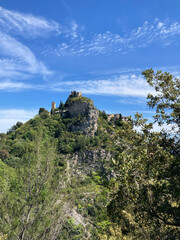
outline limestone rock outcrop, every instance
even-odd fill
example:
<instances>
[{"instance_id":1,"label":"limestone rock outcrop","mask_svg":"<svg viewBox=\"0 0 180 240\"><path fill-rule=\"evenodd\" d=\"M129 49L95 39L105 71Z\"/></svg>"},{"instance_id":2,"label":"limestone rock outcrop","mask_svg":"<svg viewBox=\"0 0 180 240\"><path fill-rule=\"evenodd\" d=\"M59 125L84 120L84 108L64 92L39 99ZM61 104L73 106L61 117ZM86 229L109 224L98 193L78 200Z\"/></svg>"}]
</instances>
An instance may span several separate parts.
<instances>
[{"instance_id":1,"label":"limestone rock outcrop","mask_svg":"<svg viewBox=\"0 0 180 240\"><path fill-rule=\"evenodd\" d=\"M71 93L65 104L65 106L61 114L63 118L67 118L71 119L71 121L68 126L69 130L70 131L74 132L78 131L83 133L87 135L94 135L97 130L98 124L97 125L99 114L99 110L95 108L95 107L92 100L82 96L82 94L74 91L75 92L71 92Z\"/></svg>"},{"instance_id":2,"label":"limestone rock outcrop","mask_svg":"<svg viewBox=\"0 0 180 240\"><path fill-rule=\"evenodd\" d=\"M100 171L105 173L106 171L104 167L105 163L105 161L110 161L113 157L113 153L104 149L91 149L89 150L81 151L74 154L70 156L67 157L72 160L69 161L71 172L72 170L72 175L78 176L82 178L86 177L88 175L93 171L95 172Z\"/></svg>"}]
</instances>

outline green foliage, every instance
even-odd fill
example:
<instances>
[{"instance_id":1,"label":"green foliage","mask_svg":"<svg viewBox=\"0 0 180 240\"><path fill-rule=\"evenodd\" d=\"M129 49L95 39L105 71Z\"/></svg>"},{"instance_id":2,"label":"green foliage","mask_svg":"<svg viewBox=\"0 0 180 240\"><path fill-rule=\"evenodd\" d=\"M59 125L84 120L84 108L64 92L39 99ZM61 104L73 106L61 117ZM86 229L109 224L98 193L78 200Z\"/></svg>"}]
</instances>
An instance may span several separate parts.
<instances>
[{"instance_id":1,"label":"green foliage","mask_svg":"<svg viewBox=\"0 0 180 240\"><path fill-rule=\"evenodd\" d=\"M40 108L39 111L39 116L43 119L45 119L49 117L49 112L44 108Z\"/></svg>"},{"instance_id":2,"label":"green foliage","mask_svg":"<svg viewBox=\"0 0 180 240\"><path fill-rule=\"evenodd\" d=\"M115 125L122 127L124 123L123 122L121 118L119 120L118 118L115 122Z\"/></svg>"},{"instance_id":3,"label":"green foliage","mask_svg":"<svg viewBox=\"0 0 180 240\"><path fill-rule=\"evenodd\" d=\"M6 134L4 133L0 133L0 141L7 139L6 138Z\"/></svg>"},{"instance_id":4,"label":"green foliage","mask_svg":"<svg viewBox=\"0 0 180 240\"><path fill-rule=\"evenodd\" d=\"M132 237L132 239L179 239L180 216L179 197L180 192L179 183L179 168L178 164L179 158L178 143L174 134L169 136L165 133L152 133L152 124L146 124L146 120L140 114L136 114L136 119L133 124L141 127L142 133L137 133L131 130L124 132L122 140L124 144L119 151L119 156L113 162L117 178L113 184L111 189L112 193L112 199L108 207L109 215L113 222L117 223L121 228L123 236ZM156 75L151 68L143 73L151 86L153 86L158 93L156 96L150 95L147 97L152 100L148 103L151 108L156 107L157 114L154 119L161 124L165 121L167 124L174 123L178 124L178 117L175 113L178 100L177 94L179 90L178 79L173 80L173 76L167 73L163 74L158 71Z\"/></svg>"},{"instance_id":5,"label":"green foliage","mask_svg":"<svg viewBox=\"0 0 180 240\"><path fill-rule=\"evenodd\" d=\"M76 240L86 239L86 234L84 230L84 229L81 224L75 224L73 218L69 218L64 224L62 230L62 231L58 239L61 240L65 240L69 239Z\"/></svg>"},{"instance_id":6,"label":"green foliage","mask_svg":"<svg viewBox=\"0 0 180 240\"><path fill-rule=\"evenodd\" d=\"M178 218L179 212L178 205L174 206L173 203L178 204L178 194L179 190L178 181L178 174L176 169L177 165L176 159L165 151L163 149L160 145L159 137L155 135L151 135L151 139L140 139L137 138L133 141L138 141L138 145L134 142L131 144L129 149L120 154L115 163L118 173L118 192L117 189L117 184L114 188L115 192L112 203L108 207L112 220L120 224L123 226L122 230L129 233L134 231L136 238L140 239L145 237L149 239L152 233L162 235L166 232L167 235L170 228L168 227L169 225L176 226L180 224ZM174 230L174 240L177 234L177 230ZM174 175L172 180L172 172L169 171L173 168ZM150 224L151 228L147 228Z\"/></svg>"},{"instance_id":7,"label":"green foliage","mask_svg":"<svg viewBox=\"0 0 180 240\"><path fill-rule=\"evenodd\" d=\"M7 132L7 134L9 134L13 132L17 129L21 127L23 124L23 123L18 121L17 123L10 128Z\"/></svg>"},{"instance_id":8,"label":"green foliage","mask_svg":"<svg viewBox=\"0 0 180 240\"><path fill-rule=\"evenodd\" d=\"M171 124L176 123L180 128L180 100L179 96L180 90L180 82L178 78L174 78L172 74L166 72L164 73L160 72L162 71L158 71L155 73L153 69L148 69L142 73L143 75L146 79L150 86L151 86L155 89L156 93L155 95L149 94L147 98L150 101L147 103L150 108L155 108L156 106L156 114L154 117L156 122L157 121L160 125L165 122L168 124L173 123Z\"/></svg>"},{"instance_id":9,"label":"green foliage","mask_svg":"<svg viewBox=\"0 0 180 240\"><path fill-rule=\"evenodd\" d=\"M64 109L65 105L64 107L65 104L61 101L60 100L59 109L60 110L64 110Z\"/></svg>"},{"instance_id":10,"label":"green foliage","mask_svg":"<svg viewBox=\"0 0 180 240\"><path fill-rule=\"evenodd\" d=\"M76 139L73 135L75 134L67 134L65 135L64 135L59 138L58 147L59 152L64 153L71 153L78 150L83 149L85 146L85 142L83 141L85 137L83 135L77 136L76 135Z\"/></svg>"},{"instance_id":11,"label":"green foliage","mask_svg":"<svg viewBox=\"0 0 180 240\"><path fill-rule=\"evenodd\" d=\"M179 143L173 130L170 135L164 132L158 133L152 132L152 124L147 122L141 115L137 113L134 121L124 122L119 119L115 121L108 121L106 112L100 112L98 122L98 129L94 136L88 136L79 132L71 132L70 126L80 124L87 119L81 116L74 118L62 118L60 112L50 116L48 111L40 107L39 115L24 124L18 123L11 128L8 134L0 134L0 239L22 239L27 240L38 239L42 240L57 239L61 240L66 239L115 240L151 239L174 240L179 239L180 212L179 205L180 188L179 183ZM160 123L175 124L179 127L179 99L178 95L180 82L169 74L147 70L143 74L151 86L157 91L157 95L149 95L149 106L156 109L155 120ZM92 158L93 170L86 153L94 150L107 152L112 156L111 160ZM83 101L93 103L88 98L69 98L65 105L61 101L60 110L62 110L74 101ZM77 155L84 156L83 161L78 162ZM134 125L141 128L141 133L133 129ZM78 217L73 220L73 213ZM79 217L81 224L77 223Z\"/></svg>"},{"instance_id":12,"label":"green foliage","mask_svg":"<svg viewBox=\"0 0 180 240\"><path fill-rule=\"evenodd\" d=\"M0 151L0 159L5 160L5 159L9 159L10 156L8 151L5 149L4 149Z\"/></svg>"},{"instance_id":13,"label":"green foliage","mask_svg":"<svg viewBox=\"0 0 180 240\"><path fill-rule=\"evenodd\" d=\"M105 111L103 109L102 113L100 110L99 112L99 116L106 120L107 120L107 115Z\"/></svg>"},{"instance_id":14,"label":"green foliage","mask_svg":"<svg viewBox=\"0 0 180 240\"><path fill-rule=\"evenodd\" d=\"M16 175L15 171L11 168L6 165L6 164L1 161L3 160L0 160L0 190L1 188L0 197L0 203L1 201L2 196L3 198L3 193L7 192L9 190L13 187L15 181Z\"/></svg>"},{"instance_id":15,"label":"green foliage","mask_svg":"<svg viewBox=\"0 0 180 240\"><path fill-rule=\"evenodd\" d=\"M75 102L84 102L88 103L93 104L93 101L91 99L84 97L80 96L82 97L78 97L68 98L68 99L65 104L65 107L69 105L67 104L71 104Z\"/></svg>"},{"instance_id":16,"label":"green foliage","mask_svg":"<svg viewBox=\"0 0 180 240\"><path fill-rule=\"evenodd\" d=\"M56 218L56 214L53 210L53 206L57 200L55 192L59 182L55 183L54 180L56 178L54 166L54 159L56 156L54 151L51 145L47 142L42 140L41 136L38 136L36 140L36 148L33 154L29 154L24 161L24 165L16 170L17 173L16 178L16 184L12 184L12 179L4 180L4 182L0 181L4 189L9 185L10 191L7 191L0 194L0 196L2 199L2 203L0 206L0 230L3 234L7 234L8 239L17 239L17 237L20 239L37 239L37 237L43 235L45 230L51 227L52 221ZM1 169L5 169L7 171L4 165L1 164ZM2 179L5 172L1 170Z\"/></svg>"}]
</instances>

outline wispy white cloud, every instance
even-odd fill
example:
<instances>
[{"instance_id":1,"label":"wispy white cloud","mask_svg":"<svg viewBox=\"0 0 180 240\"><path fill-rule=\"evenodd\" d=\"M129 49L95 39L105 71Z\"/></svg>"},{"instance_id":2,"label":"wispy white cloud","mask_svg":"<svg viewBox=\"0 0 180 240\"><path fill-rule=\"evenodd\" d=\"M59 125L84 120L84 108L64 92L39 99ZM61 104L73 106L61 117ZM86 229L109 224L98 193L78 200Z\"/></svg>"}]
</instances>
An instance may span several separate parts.
<instances>
[{"instance_id":1,"label":"wispy white cloud","mask_svg":"<svg viewBox=\"0 0 180 240\"><path fill-rule=\"evenodd\" d=\"M116 102L128 105L130 104L131 105L145 105L147 101L148 100L144 97L134 98L129 98L125 97L127 98L122 98L117 100Z\"/></svg>"},{"instance_id":2,"label":"wispy white cloud","mask_svg":"<svg viewBox=\"0 0 180 240\"><path fill-rule=\"evenodd\" d=\"M22 82L13 82L8 80L6 81L0 81L0 90L6 91L9 92L13 92L25 90L29 89L33 89L36 87L33 85Z\"/></svg>"},{"instance_id":3,"label":"wispy white cloud","mask_svg":"<svg viewBox=\"0 0 180 240\"><path fill-rule=\"evenodd\" d=\"M5 90L5 86L9 86L12 91L13 89L13 85L16 92L22 85L22 89L26 89L32 86L25 84L19 83L16 88L12 81L16 82L33 78L37 78L46 80L51 78L56 73L48 69L45 63L38 59L29 46L27 42L24 41L22 37L28 38L32 38L41 37L52 35L58 35L62 34L65 39L69 38L73 40L78 36L78 32L80 28L76 22L72 20L67 25L61 25L54 21L48 20L44 18L31 15L8 10L4 8L0 7L0 65L0 83L1 89ZM16 39L18 34L18 40Z\"/></svg>"},{"instance_id":4,"label":"wispy white cloud","mask_svg":"<svg viewBox=\"0 0 180 240\"><path fill-rule=\"evenodd\" d=\"M137 112L141 114L141 113L146 114L155 114L156 112L157 111L147 110L136 110L138 111L133 111L134 113L138 113Z\"/></svg>"},{"instance_id":5,"label":"wispy white cloud","mask_svg":"<svg viewBox=\"0 0 180 240\"><path fill-rule=\"evenodd\" d=\"M60 25L53 21L48 21L45 19L28 14L19 13L14 11L10 11L1 7L0 8L0 89L6 90L10 90L14 89L16 91L21 88L22 89L26 89L32 87L30 84L26 84L18 81L23 81L29 78L37 77L38 76L44 79L53 74L43 62L37 58L30 48L24 44L21 37L34 37L48 35L49 33L53 33L60 34ZM15 34L21 35L17 41Z\"/></svg>"},{"instance_id":6,"label":"wispy white cloud","mask_svg":"<svg viewBox=\"0 0 180 240\"><path fill-rule=\"evenodd\" d=\"M29 35L27 36L32 38L37 37L42 37L46 36L50 34L60 34L61 32L61 26L56 22L51 20L47 20L41 17L34 16L30 14L25 14L14 11L11 11L4 8L0 7L0 28L8 32L19 34L23 36Z\"/></svg>"},{"instance_id":7,"label":"wispy white cloud","mask_svg":"<svg viewBox=\"0 0 180 240\"><path fill-rule=\"evenodd\" d=\"M1 65L0 72L0 80L3 80L7 78L11 78L12 80L17 79L24 79L29 77L30 76L34 75L39 74L45 77L46 76L51 75L52 73L45 65L45 64L40 61L38 61L32 51L26 46L9 35L5 33L0 31L0 50L1 56L0 61Z\"/></svg>"},{"instance_id":8,"label":"wispy white cloud","mask_svg":"<svg viewBox=\"0 0 180 240\"><path fill-rule=\"evenodd\" d=\"M36 115L38 112L38 110L36 109L28 109L30 110L24 109L0 109L0 133L4 132L4 133L18 121L25 123L23 122L25 122Z\"/></svg>"},{"instance_id":9,"label":"wispy white cloud","mask_svg":"<svg viewBox=\"0 0 180 240\"><path fill-rule=\"evenodd\" d=\"M89 75L89 79L85 80L66 80L70 77L74 78L75 76L71 75L61 74L60 75L56 74L54 78L50 81L46 81L41 83L31 83L20 81L11 81L8 79L0 82L0 90L9 91L13 92L22 91L30 89L37 90L57 92L69 92L73 90L80 91L85 94L110 96L117 96L120 98L115 101L118 103L124 104L139 105L146 105L147 101L147 97L148 93L156 94L155 90L150 86L140 73L142 70L136 69L132 69L122 70L122 72L119 68L116 72L115 70L109 71L99 71ZM165 67L164 70L168 70Z\"/></svg>"},{"instance_id":10,"label":"wispy white cloud","mask_svg":"<svg viewBox=\"0 0 180 240\"><path fill-rule=\"evenodd\" d=\"M68 31L73 38L77 38L78 36L78 30L79 26L78 25L75 21L71 21L70 23L70 27L69 31Z\"/></svg>"},{"instance_id":11,"label":"wispy white cloud","mask_svg":"<svg viewBox=\"0 0 180 240\"><path fill-rule=\"evenodd\" d=\"M113 33L109 31L102 33L96 33L92 35L90 39L89 39L81 34L77 35L75 39L71 39L64 41L62 40L61 42L55 50L49 50L49 52L57 54L58 56L71 55L77 55L82 56L95 55L116 53L120 53L124 54L137 48L143 48L148 46L154 43L158 43L165 46L169 45L175 41L173 37L180 35L180 22L171 22L168 20L162 22L157 19L155 19L154 23L150 23L146 21L143 25L122 36L117 33Z\"/></svg>"},{"instance_id":12,"label":"wispy white cloud","mask_svg":"<svg viewBox=\"0 0 180 240\"><path fill-rule=\"evenodd\" d=\"M20 119L23 120L23 119L25 120L30 119L30 118L35 116L38 112L38 110L36 109L29 109L31 110L23 109L0 109L0 116L1 116L0 118L3 119L12 118L16 120Z\"/></svg>"},{"instance_id":13,"label":"wispy white cloud","mask_svg":"<svg viewBox=\"0 0 180 240\"><path fill-rule=\"evenodd\" d=\"M73 89L78 90L76 91L81 91L86 94L101 95L106 95L123 96L142 97L146 97L149 92L153 92L152 88L151 88L143 78L142 76L136 75L122 75L120 76L115 76L114 78L106 79L101 79L82 81L69 81L57 83L51 86L51 90L54 91L69 91Z\"/></svg>"},{"instance_id":14,"label":"wispy white cloud","mask_svg":"<svg viewBox=\"0 0 180 240\"><path fill-rule=\"evenodd\" d=\"M115 69L111 68L113 69L98 70L90 71L89 74L93 75L97 75L106 76L111 75L126 74L134 74L138 72L139 73L143 71L145 69L143 68L117 68Z\"/></svg>"}]
</instances>

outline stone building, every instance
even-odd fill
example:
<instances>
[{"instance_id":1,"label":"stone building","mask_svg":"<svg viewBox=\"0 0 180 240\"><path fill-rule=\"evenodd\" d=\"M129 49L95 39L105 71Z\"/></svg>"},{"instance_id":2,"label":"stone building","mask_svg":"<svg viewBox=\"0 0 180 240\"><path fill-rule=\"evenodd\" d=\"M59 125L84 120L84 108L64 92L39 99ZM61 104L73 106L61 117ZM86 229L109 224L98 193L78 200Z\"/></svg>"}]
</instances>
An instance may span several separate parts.
<instances>
[{"instance_id":1,"label":"stone building","mask_svg":"<svg viewBox=\"0 0 180 240\"><path fill-rule=\"evenodd\" d=\"M82 93L81 92L71 91L70 96L69 94L69 98L71 98L82 97Z\"/></svg>"}]
</instances>

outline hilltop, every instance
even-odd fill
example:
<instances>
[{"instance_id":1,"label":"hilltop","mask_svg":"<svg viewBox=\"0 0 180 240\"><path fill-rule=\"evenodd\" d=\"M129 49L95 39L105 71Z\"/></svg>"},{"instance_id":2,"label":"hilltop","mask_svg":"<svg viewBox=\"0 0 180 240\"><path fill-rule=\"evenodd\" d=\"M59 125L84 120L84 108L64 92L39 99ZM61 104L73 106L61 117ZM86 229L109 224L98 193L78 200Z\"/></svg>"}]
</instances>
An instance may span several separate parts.
<instances>
[{"instance_id":1,"label":"hilltop","mask_svg":"<svg viewBox=\"0 0 180 240\"><path fill-rule=\"evenodd\" d=\"M32 208L29 213L25 205L22 212L15 212L18 218L17 231L20 232L22 220L27 226L29 221L26 224L23 219L29 216L33 222L34 216L34 212L36 208L41 211L40 203L42 199L41 193L45 202L48 214L48 218L55 222L49 225L48 239L56 239L61 234L60 239L68 239L67 235L69 230L72 231L74 236L80 236L76 239L97 239L98 235L97 228L93 225L102 220L105 221L104 205L108 194L108 188L102 184L112 180L115 176L114 171L109 166L118 153L120 138L118 135L120 130L132 128L132 124L127 122L122 121L121 114L117 118L113 116L109 118L107 114L98 110L91 99L84 97L78 92L71 92L66 102L61 103L58 109L53 101L52 107L50 112L40 107L39 113L35 118L31 119L24 124L18 123L9 130L8 134L1 134L1 149L0 153L3 166L9 171L13 171L12 181L23 181L21 180L15 180L17 172L21 169L26 169L23 174L26 179L27 184L30 184L30 188L23 185L18 185L24 192L28 191L29 201L27 205L32 203ZM41 219L39 215L34 221L26 231L28 232L36 226ZM59 212L58 216L51 215L49 212L56 206ZM21 193L15 190L15 199L22 198ZM53 184L49 190L45 193L46 184ZM36 181L45 174L44 179ZM12 232L11 239L16 239ZM32 191L40 191L33 195ZM43 185L43 190L39 185ZM22 203L16 202L17 205ZM96 237L93 238L94 233Z\"/></svg>"},{"instance_id":2,"label":"hilltop","mask_svg":"<svg viewBox=\"0 0 180 240\"><path fill-rule=\"evenodd\" d=\"M128 117L124 117L120 114L109 115L98 110L91 99L84 97L81 93L73 91L65 102L56 107L54 101L50 112L43 108L39 108L39 114L24 124L19 122L10 129L7 134L0 134L0 239L20 239L65 240L69 239L76 240L88 239L93 240L115 240L158 239L178 239L179 233L179 215L178 194L179 189L178 180L178 142L164 133L155 133L151 132L152 125L148 123L137 113L135 121ZM142 132L134 131L134 125L142 127ZM176 118L171 118L179 121L178 114Z\"/></svg>"}]
</instances>

